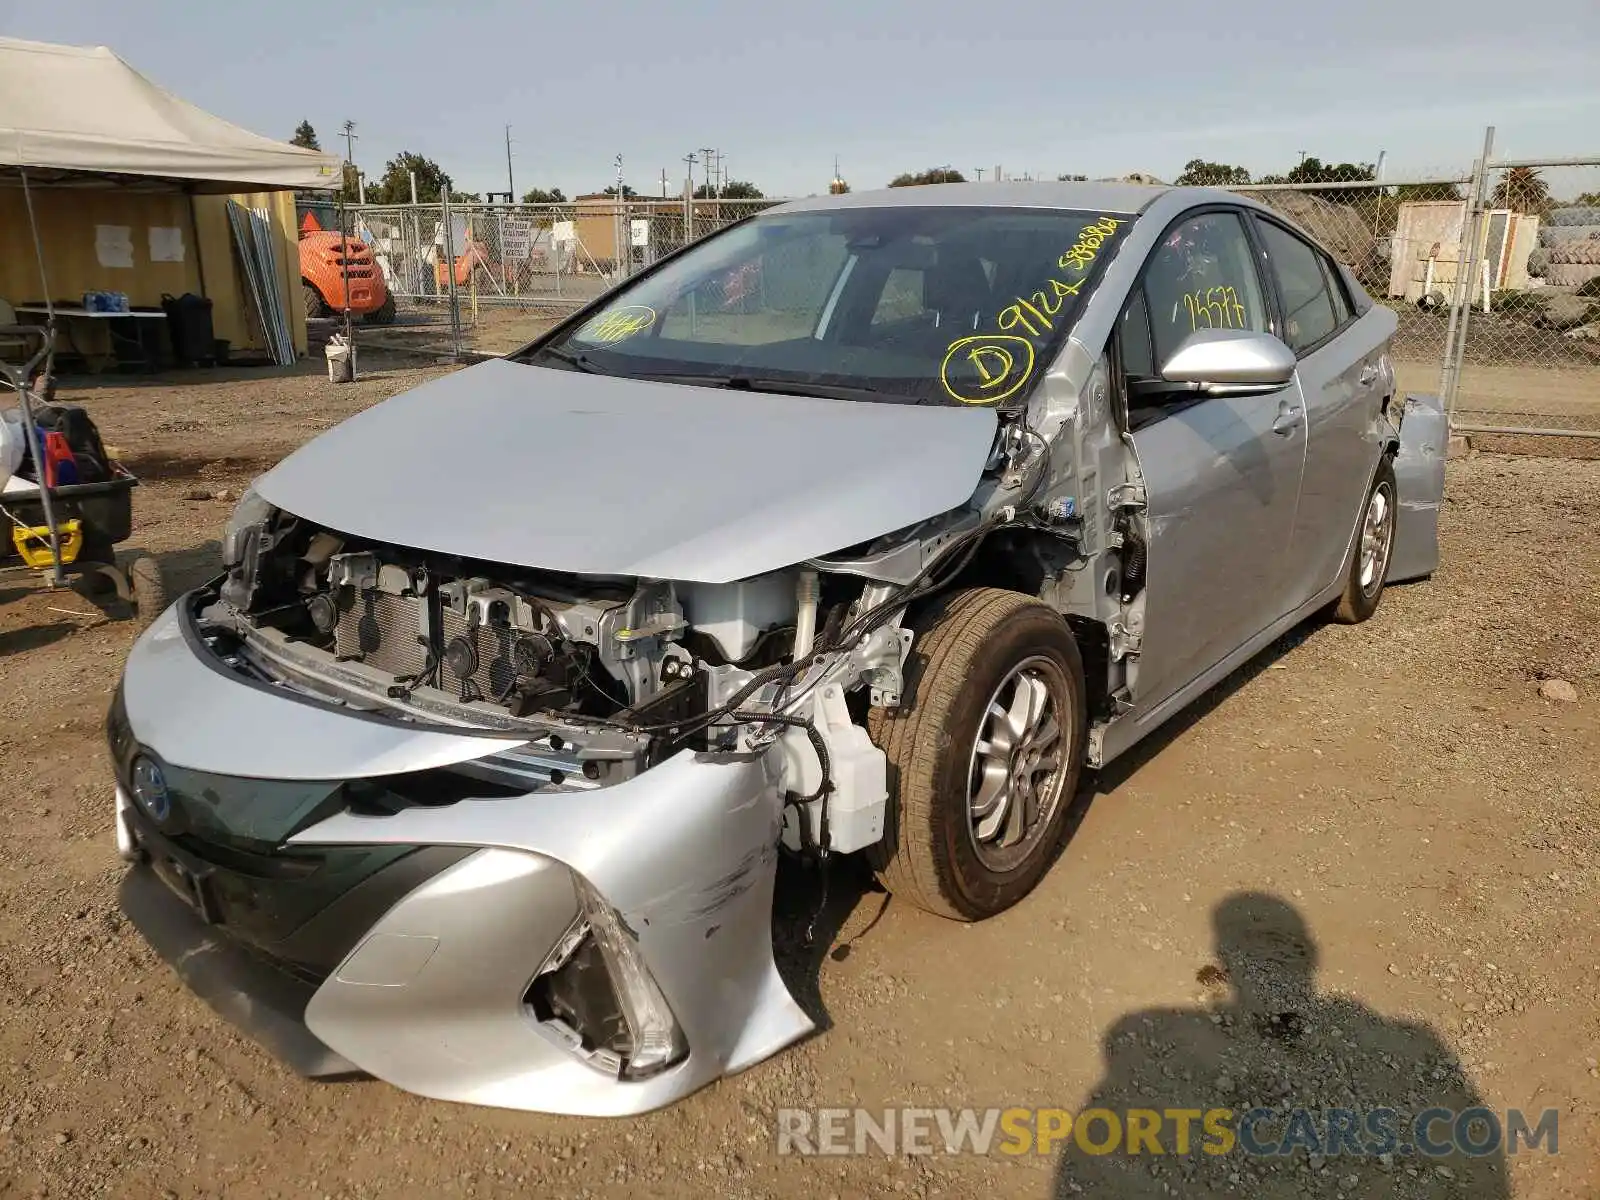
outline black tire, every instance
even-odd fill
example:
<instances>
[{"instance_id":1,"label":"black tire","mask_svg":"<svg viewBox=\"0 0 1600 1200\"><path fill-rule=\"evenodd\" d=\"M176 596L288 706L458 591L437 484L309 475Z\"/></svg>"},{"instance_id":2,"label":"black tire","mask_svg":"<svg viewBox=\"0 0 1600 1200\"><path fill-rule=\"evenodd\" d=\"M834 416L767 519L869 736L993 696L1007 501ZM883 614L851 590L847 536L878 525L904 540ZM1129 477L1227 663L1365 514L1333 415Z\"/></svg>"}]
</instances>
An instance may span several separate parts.
<instances>
[{"instance_id":1,"label":"black tire","mask_svg":"<svg viewBox=\"0 0 1600 1200\"><path fill-rule=\"evenodd\" d=\"M316 319L327 315L329 310L321 294L315 286L303 280L302 285L302 298L304 310L304 314L307 319Z\"/></svg>"},{"instance_id":2,"label":"black tire","mask_svg":"<svg viewBox=\"0 0 1600 1200\"><path fill-rule=\"evenodd\" d=\"M1579 226L1600 225L1600 206L1586 205L1584 206L1571 206L1553 209L1545 215L1545 222L1553 226Z\"/></svg>"},{"instance_id":3,"label":"black tire","mask_svg":"<svg viewBox=\"0 0 1600 1200\"><path fill-rule=\"evenodd\" d=\"M85 530L76 563L86 567L90 564L103 564L115 566L117 561L114 544L108 535L98 529L93 528ZM78 576L78 587L85 595L102 597L116 591L112 581L102 572L90 569Z\"/></svg>"},{"instance_id":4,"label":"black tire","mask_svg":"<svg viewBox=\"0 0 1600 1200\"><path fill-rule=\"evenodd\" d=\"M388 293L381 306L364 317L364 323L374 325L390 325L396 320L396 303L393 293Z\"/></svg>"},{"instance_id":5,"label":"black tire","mask_svg":"<svg viewBox=\"0 0 1600 1200\"><path fill-rule=\"evenodd\" d=\"M1036 886L1058 853L1083 766L1086 738L1084 677L1077 642L1062 617L1037 600L1017 592L988 588L953 592L916 622L918 635L907 660L900 708L871 710L868 730L889 759L889 801L884 840L868 854L881 882L890 892L929 912L965 922L994 916L1020 901ZM1046 782L1034 820L1010 848L1003 845L1007 832L981 849L970 806L979 734L991 703L1004 686L1035 673L1045 689L1059 728L1058 765ZM1027 738L1016 743L1024 759L1031 750ZM1005 767L998 778L1015 778ZM1050 746L1042 735L1036 746Z\"/></svg>"},{"instance_id":6,"label":"black tire","mask_svg":"<svg viewBox=\"0 0 1600 1200\"><path fill-rule=\"evenodd\" d=\"M1368 620L1377 609L1383 593L1386 573L1392 556L1398 507L1396 482L1391 462L1386 457L1381 463L1358 516L1344 592L1333 608L1333 620L1346 624L1356 624ZM1380 540L1372 566L1372 577L1364 580L1368 562L1366 551L1369 533ZM1384 497L1385 511L1380 530L1369 529L1378 496Z\"/></svg>"},{"instance_id":7,"label":"black tire","mask_svg":"<svg viewBox=\"0 0 1600 1200\"><path fill-rule=\"evenodd\" d=\"M127 573L132 593L134 612L139 629L147 628L168 606L168 595L164 579L157 561L150 556L138 556L129 563Z\"/></svg>"}]
</instances>

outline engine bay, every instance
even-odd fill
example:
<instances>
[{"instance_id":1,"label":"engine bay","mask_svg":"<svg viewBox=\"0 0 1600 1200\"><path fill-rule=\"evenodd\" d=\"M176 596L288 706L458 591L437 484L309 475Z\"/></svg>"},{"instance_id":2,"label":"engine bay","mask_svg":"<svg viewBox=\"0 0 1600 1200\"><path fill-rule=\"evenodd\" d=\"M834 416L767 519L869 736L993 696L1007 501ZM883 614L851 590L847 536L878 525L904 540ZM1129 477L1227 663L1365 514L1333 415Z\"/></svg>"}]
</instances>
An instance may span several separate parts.
<instances>
[{"instance_id":1,"label":"engine bay","mask_svg":"<svg viewBox=\"0 0 1600 1200\"><path fill-rule=\"evenodd\" d=\"M915 589L802 566L726 584L558 574L354 539L262 505L256 519L229 530L223 551L228 572L201 615L208 646L228 666L264 682L388 717L524 734L539 748L550 785L600 786L629 777L680 750L741 753L773 751L789 799L810 818L785 812L789 842L852 849L875 840L882 828L885 760L864 729L869 705L898 703L901 669L912 635L898 624Z\"/></svg>"}]
</instances>

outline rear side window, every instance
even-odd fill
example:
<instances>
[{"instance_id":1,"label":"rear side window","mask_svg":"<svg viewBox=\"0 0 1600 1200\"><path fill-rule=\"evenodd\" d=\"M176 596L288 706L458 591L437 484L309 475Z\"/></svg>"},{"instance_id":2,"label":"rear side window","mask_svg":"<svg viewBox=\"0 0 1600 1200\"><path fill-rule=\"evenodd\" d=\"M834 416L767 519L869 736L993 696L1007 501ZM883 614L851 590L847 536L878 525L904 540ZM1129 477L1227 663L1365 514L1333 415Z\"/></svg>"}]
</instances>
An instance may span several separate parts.
<instances>
[{"instance_id":1,"label":"rear side window","mask_svg":"<svg viewBox=\"0 0 1600 1200\"><path fill-rule=\"evenodd\" d=\"M1271 222L1258 222L1282 301L1284 323L1283 340L1298 354L1319 343L1333 332L1340 322L1335 310L1320 254L1304 241Z\"/></svg>"}]
</instances>

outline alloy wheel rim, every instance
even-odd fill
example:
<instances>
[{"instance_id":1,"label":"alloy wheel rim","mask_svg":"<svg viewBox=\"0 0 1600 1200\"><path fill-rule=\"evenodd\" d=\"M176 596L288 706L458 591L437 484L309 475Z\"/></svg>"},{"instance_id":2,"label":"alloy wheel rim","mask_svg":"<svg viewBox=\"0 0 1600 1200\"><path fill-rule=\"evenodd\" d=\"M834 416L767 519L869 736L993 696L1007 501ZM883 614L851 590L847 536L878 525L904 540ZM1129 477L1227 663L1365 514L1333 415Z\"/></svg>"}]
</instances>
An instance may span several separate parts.
<instances>
[{"instance_id":1,"label":"alloy wheel rim","mask_svg":"<svg viewBox=\"0 0 1600 1200\"><path fill-rule=\"evenodd\" d=\"M981 716L969 763L967 803L967 830L980 863L997 873L1012 870L1033 852L1059 805L1073 750L1070 731L1063 725L1062 714L1068 711L1068 689L1062 668L1050 658L1035 655L1013 666L994 690Z\"/></svg>"},{"instance_id":2,"label":"alloy wheel rim","mask_svg":"<svg viewBox=\"0 0 1600 1200\"><path fill-rule=\"evenodd\" d=\"M1382 583L1389 555L1393 531L1393 510L1392 497L1388 484L1382 484L1373 491L1363 523L1360 547L1361 558L1359 580L1363 595L1370 598Z\"/></svg>"}]
</instances>

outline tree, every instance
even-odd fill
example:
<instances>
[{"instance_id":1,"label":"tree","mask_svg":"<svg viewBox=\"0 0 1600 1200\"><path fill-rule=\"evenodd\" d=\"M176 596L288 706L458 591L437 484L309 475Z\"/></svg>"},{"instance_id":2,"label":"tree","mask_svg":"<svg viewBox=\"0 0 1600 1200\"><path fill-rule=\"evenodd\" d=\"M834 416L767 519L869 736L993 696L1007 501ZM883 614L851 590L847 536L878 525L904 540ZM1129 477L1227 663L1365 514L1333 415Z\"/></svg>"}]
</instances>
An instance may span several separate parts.
<instances>
[{"instance_id":1,"label":"tree","mask_svg":"<svg viewBox=\"0 0 1600 1200\"><path fill-rule=\"evenodd\" d=\"M522 202L526 204L561 204L567 202L567 198L559 187L549 189L537 188L531 189L523 195Z\"/></svg>"},{"instance_id":2,"label":"tree","mask_svg":"<svg viewBox=\"0 0 1600 1200\"><path fill-rule=\"evenodd\" d=\"M891 180L888 186L899 187L946 183L959 183L966 182L965 177L957 170L945 167L935 167L916 173L902 173Z\"/></svg>"},{"instance_id":3,"label":"tree","mask_svg":"<svg viewBox=\"0 0 1600 1200\"><path fill-rule=\"evenodd\" d=\"M1372 181L1376 179L1376 166L1369 163L1324 163L1316 156L1307 156L1284 176L1267 176L1261 182L1307 185ZM1317 192L1318 196L1326 201L1350 205L1367 205L1382 195L1379 188L1339 188Z\"/></svg>"},{"instance_id":4,"label":"tree","mask_svg":"<svg viewBox=\"0 0 1600 1200\"><path fill-rule=\"evenodd\" d=\"M320 150L320 144L314 128L309 121L303 119L296 128L290 144L312 150Z\"/></svg>"},{"instance_id":5,"label":"tree","mask_svg":"<svg viewBox=\"0 0 1600 1200\"><path fill-rule=\"evenodd\" d=\"M1450 183L1435 183L1433 184L1420 184L1398 185L1393 189L1396 202L1437 201L1455 201L1463 199L1458 185Z\"/></svg>"},{"instance_id":6,"label":"tree","mask_svg":"<svg viewBox=\"0 0 1600 1200\"><path fill-rule=\"evenodd\" d=\"M829 185L829 193L835 195L848 194L851 190L849 183L841 178L834 178Z\"/></svg>"},{"instance_id":7,"label":"tree","mask_svg":"<svg viewBox=\"0 0 1600 1200\"><path fill-rule=\"evenodd\" d=\"M1600 206L1600 191L1590 191L1578 195L1572 203L1575 206L1586 206L1593 207Z\"/></svg>"},{"instance_id":8,"label":"tree","mask_svg":"<svg viewBox=\"0 0 1600 1200\"><path fill-rule=\"evenodd\" d=\"M1251 182L1250 172L1243 167L1197 159L1188 162L1174 183L1180 186L1233 187L1245 185Z\"/></svg>"},{"instance_id":9,"label":"tree","mask_svg":"<svg viewBox=\"0 0 1600 1200\"><path fill-rule=\"evenodd\" d=\"M377 204L408 204L412 198L410 177L413 172L416 177L416 200L421 203L438 203L444 190L449 184L448 176L436 162L422 155L407 151L389 160L382 176L376 183L369 183L367 190L368 203Z\"/></svg>"},{"instance_id":10,"label":"tree","mask_svg":"<svg viewBox=\"0 0 1600 1200\"><path fill-rule=\"evenodd\" d=\"M1332 182L1354 182L1376 180L1375 164L1361 164L1351 163L1325 164L1317 157L1307 156L1283 178L1285 182L1302 184Z\"/></svg>"},{"instance_id":11,"label":"tree","mask_svg":"<svg viewBox=\"0 0 1600 1200\"><path fill-rule=\"evenodd\" d=\"M1540 214L1549 209L1552 202L1548 186L1537 169L1526 167L1515 167L1508 170L1497 184L1491 195L1489 207L1515 210L1521 213Z\"/></svg>"},{"instance_id":12,"label":"tree","mask_svg":"<svg viewBox=\"0 0 1600 1200\"><path fill-rule=\"evenodd\" d=\"M764 198L764 193L752 183L746 181L734 180L714 190L710 185L702 184L693 193L695 199L705 199L718 198L732 200L755 200Z\"/></svg>"},{"instance_id":13,"label":"tree","mask_svg":"<svg viewBox=\"0 0 1600 1200\"><path fill-rule=\"evenodd\" d=\"M623 184L623 199L633 199L639 195L631 185ZM617 196L617 189L615 185L605 187L602 194L606 196L613 197Z\"/></svg>"}]
</instances>

